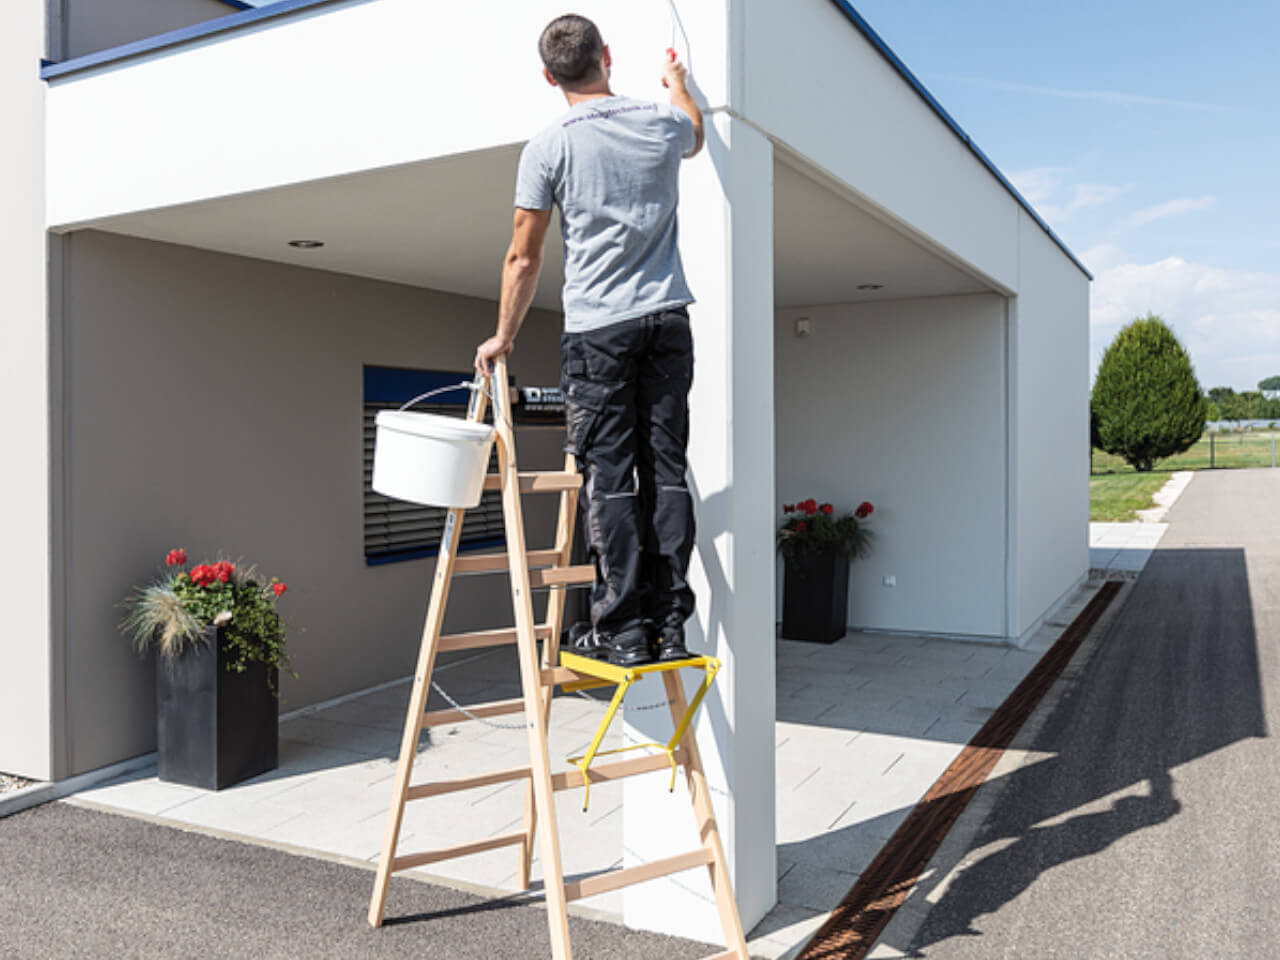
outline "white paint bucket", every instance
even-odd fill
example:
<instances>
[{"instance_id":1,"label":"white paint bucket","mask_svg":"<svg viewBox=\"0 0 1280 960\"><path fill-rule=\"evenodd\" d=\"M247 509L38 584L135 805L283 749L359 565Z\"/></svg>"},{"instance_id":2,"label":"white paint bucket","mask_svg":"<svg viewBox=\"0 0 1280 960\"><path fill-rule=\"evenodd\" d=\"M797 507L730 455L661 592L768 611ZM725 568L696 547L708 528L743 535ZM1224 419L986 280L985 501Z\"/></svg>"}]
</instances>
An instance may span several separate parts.
<instances>
[{"instance_id":1,"label":"white paint bucket","mask_svg":"<svg viewBox=\"0 0 1280 960\"><path fill-rule=\"evenodd\" d=\"M495 432L493 427L479 422L426 413L384 410L377 413L372 487L377 492L396 499L433 506L471 508L480 503Z\"/></svg>"}]
</instances>

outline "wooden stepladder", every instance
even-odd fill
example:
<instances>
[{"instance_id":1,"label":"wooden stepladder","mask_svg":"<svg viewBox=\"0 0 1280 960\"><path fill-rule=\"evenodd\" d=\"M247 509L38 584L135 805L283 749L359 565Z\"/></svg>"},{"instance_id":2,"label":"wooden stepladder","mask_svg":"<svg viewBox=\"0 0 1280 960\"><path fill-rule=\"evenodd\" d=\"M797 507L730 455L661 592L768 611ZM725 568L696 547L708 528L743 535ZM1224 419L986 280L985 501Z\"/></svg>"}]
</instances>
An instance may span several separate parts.
<instances>
[{"instance_id":1,"label":"wooden stepladder","mask_svg":"<svg viewBox=\"0 0 1280 960\"><path fill-rule=\"evenodd\" d=\"M559 646L566 590L552 589L544 623L534 623L532 589L591 583L595 568L569 563L581 478L570 455L562 472L519 472L517 468L506 364L498 361L492 379L486 377L472 395L467 419L484 420L491 383L499 472L486 477L485 488L501 490L507 546L506 553L456 555L465 509L449 509L439 550L380 859L368 914L371 926L382 925L391 873L509 846L518 848L520 888L529 888L535 833L540 844L552 955L555 960L572 960L566 903L699 866L708 868L728 949L707 960L749 960L708 788L690 721L692 714L677 669L703 667L708 675L692 706L696 708L718 665L708 657L636 668L645 672L661 672L676 734L662 752L590 767L590 757L576 769L552 774L547 738L554 687L563 685L571 689L634 683L636 672L567 656L574 669L560 663ZM672 774L676 765L683 766L703 846L684 854L565 883L554 801L555 792L659 770ZM396 856L405 802L506 782L526 780L525 812L521 831L442 849ZM522 712L526 718L530 764L463 778L412 785L412 769L422 728L474 717L491 717ZM522 697L457 709L425 712L437 653L516 644L522 684ZM515 628L441 636L450 584L455 574L505 571L509 573ZM521 494L558 492L560 501L554 548L526 550ZM592 747L597 745L616 709L610 709Z\"/></svg>"}]
</instances>

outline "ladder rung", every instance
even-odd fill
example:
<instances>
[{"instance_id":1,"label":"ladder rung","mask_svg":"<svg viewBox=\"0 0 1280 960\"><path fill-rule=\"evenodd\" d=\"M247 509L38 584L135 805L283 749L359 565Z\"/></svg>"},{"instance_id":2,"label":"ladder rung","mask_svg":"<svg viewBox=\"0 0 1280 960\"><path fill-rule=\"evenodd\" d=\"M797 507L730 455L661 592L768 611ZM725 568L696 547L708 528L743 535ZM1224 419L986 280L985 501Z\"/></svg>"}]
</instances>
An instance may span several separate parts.
<instances>
[{"instance_id":1,"label":"ladder rung","mask_svg":"<svg viewBox=\"0 0 1280 960\"><path fill-rule=\"evenodd\" d=\"M409 801L530 778L532 768L524 766L501 770L470 777L433 782L410 787L407 794ZM592 783L612 781L659 770L668 771L672 763L664 753L591 767L590 776ZM576 769L552 775L552 789L557 792L584 786L584 775ZM675 758L677 765L684 765L686 761L683 751L676 751Z\"/></svg>"},{"instance_id":2,"label":"ladder rung","mask_svg":"<svg viewBox=\"0 0 1280 960\"><path fill-rule=\"evenodd\" d=\"M514 699L467 706L467 712L475 717L490 717L522 712L526 706L523 698ZM457 708L448 710L428 711L424 714L423 723L428 727L471 719Z\"/></svg>"},{"instance_id":3,"label":"ladder rung","mask_svg":"<svg viewBox=\"0 0 1280 960\"><path fill-rule=\"evenodd\" d=\"M595 680L589 677L584 678L580 673L576 673L567 667L549 667L538 672L539 678L542 686L561 686L565 684L573 684L573 690L594 690L598 687L607 686L617 686L606 680Z\"/></svg>"},{"instance_id":4,"label":"ladder rung","mask_svg":"<svg viewBox=\"0 0 1280 960\"><path fill-rule=\"evenodd\" d=\"M452 652L504 645L514 643L518 640L517 631L513 628L496 629L459 634L440 636L438 652ZM535 626L535 638L544 640L550 638L551 630L550 625L540 624Z\"/></svg>"},{"instance_id":5,"label":"ladder rung","mask_svg":"<svg viewBox=\"0 0 1280 960\"><path fill-rule=\"evenodd\" d=\"M509 555L505 552L485 554L472 554L459 556L454 560L454 573L471 573L507 571L509 567ZM526 555L529 567L546 566L556 564L560 559L560 551L552 549L528 551Z\"/></svg>"},{"instance_id":6,"label":"ladder rung","mask_svg":"<svg viewBox=\"0 0 1280 960\"><path fill-rule=\"evenodd\" d=\"M550 471L552 472L522 472L518 473L520 493L556 492L579 489L582 482L581 474L574 472ZM486 474L484 490L496 490L501 488L500 474Z\"/></svg>"},{"instance_id":7,"label":"ladder rung","mask_svg":"<svg viewBox=\"0 0 1280 960\"><path fill-rule=\"evenodd\" d=\"M613 871L565 884L565 899L572 901L603 893L712 863L714 859L710 849L700 848L694 851L636 866Z\"/></svg>"},{"instance_id":8,"label":"ladder rung","mask_svg":"<svg viewBox=\"0 0 1280 960\"><path fill-rule=\"evenodd\" d=\"M614 762L591 767L589 772L592 783L615 780L658 770L669 771L671 767L671 761L665 753ZM585 781L583 774L577 769L551 775L553 790L560 791L584 786ZM675 759L678 766L687 763L683 750L676 752Z\"/></svg>"},{"instance_id":9,"label":"ladder rung","mask_svg":"<svg viewBox=\"0 0 1280 960\"><path fill-rule=\"evenodd\" d=\"M526 834L522 832L491 838L486 840L394 858L392 862L392 871L403 870L445 860L449 860L508 846L523 844L526 840Z\"/></svg>"},{"instance_id":10,"label":"ladder rung","mask_svg":"<svg viewBox=\"0 0 1280 960\"><path fill-rule=\"evenodd\" d=\"M541 587L592 583L595 578L595 569L593 565L580 565L576 566L556 567L530 571L530 586L534 588Z\"/></svg>"},{"instance_id":11,"label":"ladder rung","mask_svg":"<svg viewBox=\"0 0 1280 960\"><path fill-rule=\"evenodd\" d=\"M529 778L531 774L531 767L525 766L495 771L485 774L469 777L433 782L410 787L407 794L407 800L415 800Z\"/></svg>"}]
</instances>

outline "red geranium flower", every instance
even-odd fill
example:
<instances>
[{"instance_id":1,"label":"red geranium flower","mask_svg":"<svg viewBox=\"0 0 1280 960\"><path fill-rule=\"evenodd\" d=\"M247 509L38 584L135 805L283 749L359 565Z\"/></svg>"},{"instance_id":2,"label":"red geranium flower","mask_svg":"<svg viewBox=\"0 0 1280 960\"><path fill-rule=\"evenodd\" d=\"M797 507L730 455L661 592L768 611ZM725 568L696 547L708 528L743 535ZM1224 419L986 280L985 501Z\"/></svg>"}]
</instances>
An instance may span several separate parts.
<instances>
[{"instance_id":1,"label":"red geranium flower","mask_svg":"<svg viewBox=\"0 0 1280 960\"><path fill-rule=\"evenodd\" d=\"M863 519L869 515L874 511L873 505L869 502L863 501L855 511L855 517L858 519Z\"/></svg>"},{"instance_id":2,"label":"red geranium flower","mask_svg":"<svg viewBox=\"0 0 1280 960\"><path fill-rule=\"evenodd\" d=\"M789 513L794 512L796 508L794 504L784 505L783 509L785 513Z\"/></svg>"},{"instance_id":3,"label":"red geranium flower","mask_svg":"<svg viewBox=\"0 0 1280 960\"><path fill-rule=\"evenodd\" d=\"M277 582L272 584L272 589L276 597L281 596L288 589L286 584L282 582Z\"/></svg>"},{"instance_id":4,"label":"red geranium flower","mask_svg":"<svg viewBox=\"0 0 1280 960\"><path fill-rule=\"evenodd\" d=\"M225 561L221 561L214 564L212 568L214 576L222 583L228 583L234 570L234 565Z\"/></svg>"},{"instance_id":5,"label":"red geranium flower","mask_svg":"<svg viewBox=\"0 0 1280 960\"><path fill-rule=\"evenodd\" d=\"M168 552L166 556L166 566L184 565L187 561L187 555L184 548L177 548Z\"/></svg>"},{"instance_id":6,"label":"red geranium flower","mask_svg":"<svg viewBox=\"0 0 1280 960\"><path fill-rule=\"evenodd\" d=\"M828 503L823 503L820 507L821 512L828 515L832 514L834 509L832 504Z\"/></svg>"},{"instance_id":7,"label":"red geranium flower","mask_svg":"<svg viewBox=\"0 0 1280 960\"><path fill-rule=\"evenodd\" d=\"M811 499L807 499L802 506L805 513L810 516L815 515L818 511L818 506L815 500Z\"/></svg>"},{"instance_id":8,"label":"red geranium flower","mask_svg":"<svg viewBox=\"0 0 1280 960\"><path fill-rule=\"evenodd\" d=\"M198 586L204 587L212 583L216 578L216 574L213 568L207 565L202 564L193 568L190 573L192 581Z\"/></svg>"},{"instance_id":9,"label":"red geranium flower","mask_svg":"<svg viewBox=\"0 0 1280 960\"><path fill-rule=\"evenodd\" d=\"M807 523L803 520L799 520L797 523L795 528L797 532L804 533L807 529Z\"/></svg>"}]
</instances>

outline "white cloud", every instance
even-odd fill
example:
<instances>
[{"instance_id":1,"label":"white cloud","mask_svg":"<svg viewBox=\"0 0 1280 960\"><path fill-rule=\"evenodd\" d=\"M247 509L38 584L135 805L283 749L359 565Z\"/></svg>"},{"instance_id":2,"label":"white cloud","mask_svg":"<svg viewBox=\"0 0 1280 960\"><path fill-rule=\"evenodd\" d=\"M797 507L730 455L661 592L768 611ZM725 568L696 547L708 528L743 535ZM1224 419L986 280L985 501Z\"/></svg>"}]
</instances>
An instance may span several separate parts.
<instances>
[{"instance_id":1,"label":"white cloud","mask_svg":"<svg viewBox=\"0 0 1280 960\"><path fill-rule=\"evenodd\" d=\"M980 88L1064 99L1077 99L1119 105L1142 106L1164 106L1198 110L1222 111L1233 109L1226 105L1164 98L1113 90L1060 88L989 80L971 77L945 77L946 80Z\"/></svg>"},{"instance_id":2,"label":"white cloud","mask_svg":"<svg viewBox=\"0 0 1280 960\"><path fill-rule=\"evenodd\" d=\"M1126 255L1123 250L1113 243L1105 242L1088 249L1082 253L1080 258L1086 267L1096 275L1100 272L1124 262Z\"/></svg>"},{"instance_id":3,"label":"white cloud","mask_svg":"<svg viewBox=\"0 0 1280 960\"><path fill-rule=\"evenodd\" d=\"M1008 177L1021 194L1033 205L1047 202L1060 186L1071 169L1060 167L1040 167L1012 173Z\"/></svg>"},{"instance_id":4,"label":"white cloud","mask_svg":"<svg viewBox=\"0 0 1280 960\"><path fill-rule=\"evenodd\" d=\"M1150 311L1164 318L1189 350L1202 386L1228 385L1238 389L1254 389L1259 379L1280 373L1280 274L1232 270L1187 261L1177 256L1146 264L1128 262L1114 245L1105 244L1086 253L1083 259L1097 271L1092 296L1091 338L1094 366L1120 326Z\"/></svg>"},{"instance_id":5,"label":"white cloud","mask_svg":"<svg viewBox=\"0 0 1280 960\"><path fill-rule=\"evenodd\" d=\"M1216 198L1211 195L1205 195L1197 198L1183 197L1137 211L1124 220L1127 226L1140 226L1169 217L1211 208L1216 204Z\"/></svg>"},{"instance_id":6,"label":"white cloud","mask_svg":"<svg viewBox=\"0 0 1280 960\"><path fill-rule=\"evenodd\" d=\"M1069 168L1043 167L1016 172L1010 175L1010 180L1043 219L1051 225L1066 221L1083 209L1109 204L1131 188L1127 185L1116 185L1084 182L1068 183Z\"/></svg>"}]
</instances>

